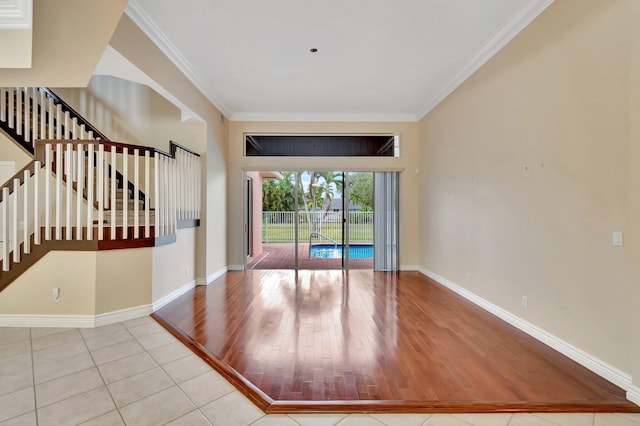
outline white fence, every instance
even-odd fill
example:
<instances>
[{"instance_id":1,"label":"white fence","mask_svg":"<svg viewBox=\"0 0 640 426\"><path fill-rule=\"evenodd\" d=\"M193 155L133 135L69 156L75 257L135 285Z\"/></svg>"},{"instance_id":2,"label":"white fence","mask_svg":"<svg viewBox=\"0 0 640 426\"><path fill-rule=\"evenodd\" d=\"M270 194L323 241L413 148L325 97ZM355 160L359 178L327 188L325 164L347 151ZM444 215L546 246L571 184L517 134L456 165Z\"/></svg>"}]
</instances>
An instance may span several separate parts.
<instances>
[{"instance_id":1,"label":"white fence","mask_svg":"<svg viewBox=\"0 0 640 426\"><path fill-rule=\"evenodd\" d=\"M303 242L309 240L311 233L316 232L326 237L313 238L314 241L330 240L339 242L343 241L343 223L346 218L349 223L349 241L354 242L373 242L373 212L349 212L344 215L340 212L299 212L298 217L299 240ZM263 212L263 221L262 225L263 243L275 243L294 242L294 230L295 212Z\"/></svg>"}]
</instances>

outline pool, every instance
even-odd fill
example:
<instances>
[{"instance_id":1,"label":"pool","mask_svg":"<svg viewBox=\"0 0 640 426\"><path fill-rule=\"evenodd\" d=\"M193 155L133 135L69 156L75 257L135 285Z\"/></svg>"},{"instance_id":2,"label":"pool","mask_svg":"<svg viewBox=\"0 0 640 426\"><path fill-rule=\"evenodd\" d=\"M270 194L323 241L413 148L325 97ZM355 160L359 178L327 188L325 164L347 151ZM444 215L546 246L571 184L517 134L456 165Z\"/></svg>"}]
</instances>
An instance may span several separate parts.
<instances>
[{"instance_id":1,"label":"pool","mask_svg":"<svg viewBox=\"0 0 640 426\"><path fill-rule=\"evenodd\" d=\"M342 255L343 245L341 244L336 245L332 244L316 244L311 246L309 256L315 258L340 258ZM349 258L354 259L364 259L373 257L373 244L349 244Z\"/></svg>"}]
</instances>

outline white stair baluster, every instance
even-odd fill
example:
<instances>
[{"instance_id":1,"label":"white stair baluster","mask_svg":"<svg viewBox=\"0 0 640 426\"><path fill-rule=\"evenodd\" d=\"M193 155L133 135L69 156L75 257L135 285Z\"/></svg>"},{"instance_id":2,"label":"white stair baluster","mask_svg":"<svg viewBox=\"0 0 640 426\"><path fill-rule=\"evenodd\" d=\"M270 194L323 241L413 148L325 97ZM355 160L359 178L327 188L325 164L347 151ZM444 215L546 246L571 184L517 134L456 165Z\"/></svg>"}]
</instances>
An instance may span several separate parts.
<instances>
[{"instance_id":1,"label":"white stair baluster","mask_svg":"<svg viewBox=\"0 0 640 426\"><path fill-rule=\"evenodd\" d=\"M82 237L82 204L85 185L84 178L83 170L84 166L84 155L83 144L79 144L77 147L77 175L76 198L76 239L81 241Z\"/></svg>"},{"instance_id":2,"label":"white stair baluster","mask_svg":"<svg viewBox=\"0 0 640 426\"><path fill-rule=\"evenodd\" d=\"M112 145L111 150L111 163L109 172L111 189L110 194L110 200L109 204L111 211L110 237L113 241L116 237L116 213L117 209L116 206L117 202L116 187L116 155L116 147Z\"/></svg>"},{"instance_id":3,"label":"white stair baluster","mask_svg":"<svg viewBox=\"0 0 640 426\"><path fill-rule=\"evenodd\" d=\"M97 176L98 181L97 184L97 188L96 199L98 203L98 240L104 240L104 228L103 224L104 220L104 194L105 190L104 173L104 145L100 144L98 146L98 153Z\"/></svg>"},{"instance_id":4,"label":"white stair baluster","mask_svg":"<svg viewBox=\"0 0 640 426\"><path fill-rule=\"evenodd\" d=\"M14 89L9 89L8 97L9 103L8 102L7 121L10 129L14 129L15 125L14 124L15 117L14 113L15 109L14 104L14 98L15 96Z\"/></svg>"},{"instance_id":5,"label":"white stair baluster","mask_svg":"<svg viewBox=\"0 0 640 426\"><path fill-rule=\"evenodd\" d=\"M134 151L134 179L133 183L134 189L133 188L134 211L134 218L133 222L134 230L134 234L133 238L138 239L139 237L139 198L138 194L139 190L139 149L135 148Z\"/></svg>"},{"instance_id":6,"label":"white stair baluster","mask_svg":"<svg viewBox=\"0 0 640 426\"><path fill-rule=\"evenodd\" d=\"M65 240L72 240L72 198L73 180L72 176L73 164L73 158L72 154L73 145L68 142L66 154L64 158L65 165L66 187L66 205L65 207L66 231Z\"/></svg>"},{"instance_id":7,"label":"white stair baluster","mask_svg":"<svg viewBox=\"0 0 640 426\"><path fill-rule=\"evenodd\" d=\"M55 139L61 139L63 138L62 129L62 116L63 116L62 112L62 108L60 104L57 104L55 108L56 126L56 134Z\"/></svg>"},{"instance_id":8,"label":"white stair baluster","mask_svg":"<svg viewBox=\"0 0 640 426\"><path fill-rule=\"evenodd\" d=\"M122 176L123 174L122 183L122 223L122 239L128 239L128 202L129 198L128 189L128 148L124 146L122 156Z\"/></svg>"},{"instance_id":9,"label":"white stair baluster","mask_svg":"<svg viewBox=\"0 0 640 426\"><path fill-rule=\"evenodd\" d=\"M71 127L72 131L72 135L71 138L74 139L80 139L79 136L79 128L78 124L77 117L73 117Z\"/></svg>"},{"instance_id":10,"label":"white stair baluster","mask_svg":"<svg viewBox=\"0 0 640 426\"><path fill-rule=\"evenodd\" d=\"M48 110L47 105L45 94L43 91L39 91L40 118L40 126L39 139L46 139L47 137L46 131L47 113Z\"/></svg>"},{"instance_id":11,"label":"white stair baluster","mask_svg":"<svg viewBox=\"0 0 640 426\"><path fill-rule=\"evenodd\" d=\"M55 200L55 240L62 240L62 214L61 210L62 206L62 177L63 149L61 143L56 143L56 157Z\"/></svg>"},{"instance_id":12,"label":"white stair baluster","mask_svg":"<svg viewBox=\"0 0 640 426\"><path fill-rule=\"evenodd\" d=\"M164 230L164 197L166 186L166 182L164 178L164 157L161 153L156 153L156 159L157 157L156 166L156 212L157 218L156 231L160 237L165 235Z\"/></svg>"},{"instance_id":13,"label":"white stair baluster","mask_svg":"<svg viewBox=\"0 0 640 426\"><path fill-rule=\"evenodd\" d=\"M0 121L4 122L6 121L7 111L6 101L7 91L5 88L0 88Z\"/></svg>"},{"instance_id":14,"label":"white stair baluster","mask_svg":"<svg viewBox=\"0 0 640 426\"><path fill-rule=\"evenodd\" d=\"M8 208L10 192L8 187L2 187L2 201L0 204L0 209L2 216L2 234L3 238L2 245L2 253L3 271L8 271L10 268L10 260L8 255L9 251L9 243L8 239L9 235L9 221L8 214L9 210Z\"/></svg>"},{"instance_id":15,"label":"white stair baluster","mask_svg":"<svg viewBox=\"0 0 640 426\"><path fill-rule=\"evenodd\" d=\"M33 146L35 149L35 142L38 138L39 125L38 120L38 92L36 87L33 87L31 97L32 121L31 125Z\"/></svg>"},{"instance_id":16,"label":"white stair baluster","mask_svg":"<svg viewBox=\"0 0 640 426\"><path fill-rule=\"evenodd\" d=\"M54 102L53 98L48 98L48 139L54 139L54 132L55 128L54 125L54 121L55 111L56 111Z\"/></svg>"},{"instance_id":17,"label":"white stair baluster","mask_svg":"<svg viewBox=\"0 0 640 426\"><path fill-rule=\"evenodd\" d=\"M24 126L23 124L25 142L31 142L30 120L31 116L30 111L30 101L31 99L29 93L29 89L25 87L24 92L23 90L24 96Z\"/></svg>"},{"instance_id":18,"label":"white stair baluster","mask_svg":"<svg viewBox=\"0 0 640 426\"><path fill-rule=\"evenodd\" d=\"M19 214L18 210L19 204L19 199L20 179L16 177L13 181L13 186L14 188L12 196L11 194L12 202L11 225L11 243L13 254L13 262L16 263L20 262L20 254L18 236L18 228Z\"/></svg>"},{"instance_id":19,"label":"white stair baluster","mask_svg":"<svg viewBox=\"0 0 640 426\"><path fill-rule=\"evenodd\" d=\"M52 163L52 145L47 143L45 146L45 213L45 240L51 240L51 185Z\"/></svg>"},{"instance_id":20,"label":"white stair baluster","mask_svg":"<svg viewBox=\"0 0 640 426\"><path fill-rule=\"evenodd\" d=\"M144 224L145 230L145 238L150 238L150 196L149 198L150 184L149 180L150 176L150 152L147 150L145 150L145 163L144 167L145 179L144 200L145 216Z\"/></svg>"},{"instance_id":21,"label":"white stair baluster","mask_svg":"<svg viewBox=\"0 0 640 426\"><path fill-rule=\"evenodd\" d=\"M34 175L33 179L34 185L34 206L33 210L34 214L34 224L33 228L34 232L34 244L38 245L41 244L40 215L39 207L40 175L41 164L40 161L35 161L34 166Z\"/></svg>"},{"instance_id":22,"label":"white stair baluster","mask_svg":"<svg viewBox=\"0 0 640 426\"><path fill-rule=\"evenodd\" d=\"M22 216L23 226L23 249L24 253L30 253L30 241L29 212L29 191L30 171L26 169L23 173L23 212Z\"/></svg>"},{"instance_id":23,"label":"white stair baluster","mask_svg":"<svg viewBox=\"0 0 640 426\"><path fill-rule=\"evenodd\" d=\"M87 147L87 165L86 169L87 181L87 214L86 225L87 227L86 240L93 240L93 214L94 192L94 177L96 174L96 167L94 163L94 144L89 143Z\"/></svg>"},{"instance_id":24,"label":"white stair baluster","mask_svg":"<svg viewBox=\"0 0 640 426\"><path fill-rule=\"evenodd\" d=\"M64 111L64 120L63 122L64 126L64 139L70 139L70 115L68 111Z\"/></svg>"}]
</instances>

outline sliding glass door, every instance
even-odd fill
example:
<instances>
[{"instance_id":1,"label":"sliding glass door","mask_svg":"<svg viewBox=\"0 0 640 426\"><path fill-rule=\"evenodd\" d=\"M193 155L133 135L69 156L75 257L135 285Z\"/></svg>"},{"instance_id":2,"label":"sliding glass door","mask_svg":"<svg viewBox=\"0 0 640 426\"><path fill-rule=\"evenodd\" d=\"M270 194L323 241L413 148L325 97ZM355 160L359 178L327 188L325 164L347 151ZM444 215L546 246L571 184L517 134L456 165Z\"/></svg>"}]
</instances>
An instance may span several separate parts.
<instances>
[{"instance_id":1,"label":"sliding glass door","mask_svg":"<svg viewBox=\"0 0 640 426\"><path fill-rule=\"evenodd\" d=\"M391 231L397 228L397 190L391 191L397 183L397 174L365 172L327 171L308 171L247 172L248 181L246 202L247 216L245 245L247 257L246 269L374 269L374 254L376 254L376 269L387 270L397 269L397 231Z\"/></svg>"}]
</instances>

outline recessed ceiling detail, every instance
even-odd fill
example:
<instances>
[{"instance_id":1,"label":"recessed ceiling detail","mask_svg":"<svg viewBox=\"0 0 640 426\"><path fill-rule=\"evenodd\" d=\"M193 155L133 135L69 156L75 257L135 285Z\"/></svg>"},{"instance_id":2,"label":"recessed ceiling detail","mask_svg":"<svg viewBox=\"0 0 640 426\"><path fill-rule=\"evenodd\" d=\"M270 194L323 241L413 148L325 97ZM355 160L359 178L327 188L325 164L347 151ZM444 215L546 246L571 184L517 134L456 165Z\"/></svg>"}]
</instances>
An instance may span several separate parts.
<instances>
[{"instance_id":1,"label":"recessed ceiling detail","mask_svg":"<svg viewBox=\"0 0 640 426\"><path fill-rule=\"evenodd\" d=\"M130 0L125 12L230 120L305 121L418 121L480 67L551 4L553 0L448 0L409 0L394 3L378 0L303 2L296 0L261 1L193 0L188 7L171 0ZM310 51L313 61L295 52Z\"/></svg>"}]
</instances>

